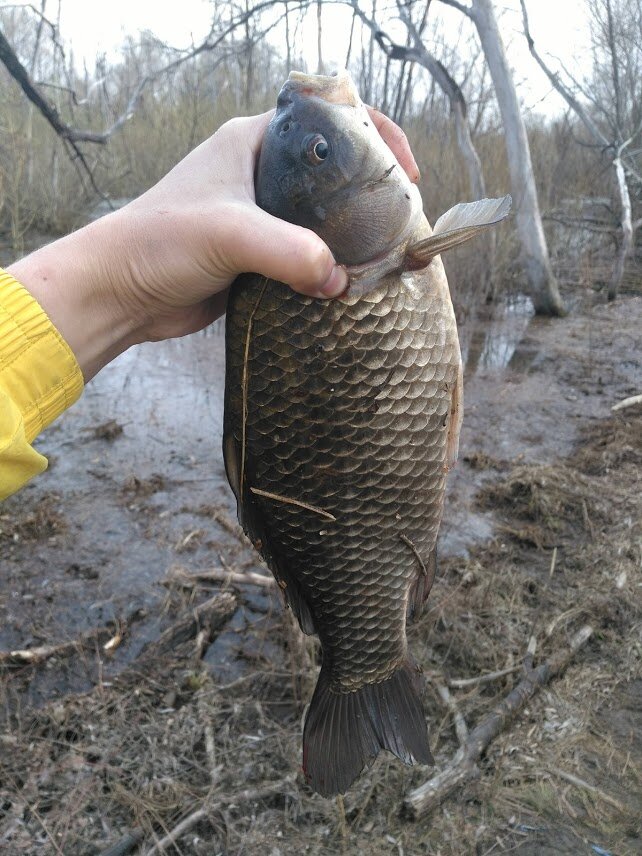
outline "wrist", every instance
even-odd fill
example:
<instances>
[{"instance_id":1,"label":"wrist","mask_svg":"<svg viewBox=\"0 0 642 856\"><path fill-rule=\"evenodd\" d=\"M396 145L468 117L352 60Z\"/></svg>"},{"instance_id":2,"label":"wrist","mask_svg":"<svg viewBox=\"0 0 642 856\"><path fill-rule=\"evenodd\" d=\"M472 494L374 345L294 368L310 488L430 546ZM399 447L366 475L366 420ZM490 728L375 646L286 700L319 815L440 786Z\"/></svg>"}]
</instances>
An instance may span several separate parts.
<instances>
[{"instance_id":1,"label":"wrist","mask_svg":"<svg viewBox=\"0 0 642 856\"><path fill-rule=\"evenodd\" d=\"M122 244L117 235L120 226L118 218L108 216L46 246L13 264L8 270L38 302L71 349L87 382L105 365L133 344L140 341L141 322L121 299L118 289L113 287L114 273L119 267L119 245L122 252Z\"/></svg>"}]
</instances>

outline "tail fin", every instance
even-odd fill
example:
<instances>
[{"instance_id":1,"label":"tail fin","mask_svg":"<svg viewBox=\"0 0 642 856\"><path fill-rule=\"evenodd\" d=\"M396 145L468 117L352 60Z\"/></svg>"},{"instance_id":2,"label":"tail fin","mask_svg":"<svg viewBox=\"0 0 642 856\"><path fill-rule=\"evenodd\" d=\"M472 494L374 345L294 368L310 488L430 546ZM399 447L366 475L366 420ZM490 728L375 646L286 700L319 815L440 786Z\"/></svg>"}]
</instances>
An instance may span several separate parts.
<instances>
[{"instance_id":1,"label":"tail fin","mask_svg":"<svg viewBox=\"0 0 642 856\"><path fill-rule=\"evenodd\" d=\"M419 695L420 677L416 666L408 659L385 681L369 684L352 693L337 693L330 688L330 669L323 664L304 727L303 744L303 766L307 781L316 792L326 797L345 792L366 766L370 765L382 749L387 749L407 765L415 763L434 764L428 743L427 728Z\"/></svg>"}]
</instances>

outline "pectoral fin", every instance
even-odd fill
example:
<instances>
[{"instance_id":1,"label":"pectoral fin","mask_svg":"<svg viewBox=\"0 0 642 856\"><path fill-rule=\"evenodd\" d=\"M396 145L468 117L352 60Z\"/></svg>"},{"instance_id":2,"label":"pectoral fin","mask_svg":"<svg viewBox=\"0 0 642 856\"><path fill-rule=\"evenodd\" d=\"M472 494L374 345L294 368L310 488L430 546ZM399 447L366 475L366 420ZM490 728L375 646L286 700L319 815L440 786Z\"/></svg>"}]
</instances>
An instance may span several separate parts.
<instances>
[{"instance_id":1,"label":"pectoral fin","mask_svg":"<svg viewBox=\"0 0 642 856\"><path fill-rule=\"evenodd\" d=\"M507 217L511 209L512 201L510 194L498 199L484 199L471 203L459 203L440 217L436 222L431 236L409 246L406 255L406 270L416 270L427 266L434 257L476 236Z\"/></svg>"}]
</instances>

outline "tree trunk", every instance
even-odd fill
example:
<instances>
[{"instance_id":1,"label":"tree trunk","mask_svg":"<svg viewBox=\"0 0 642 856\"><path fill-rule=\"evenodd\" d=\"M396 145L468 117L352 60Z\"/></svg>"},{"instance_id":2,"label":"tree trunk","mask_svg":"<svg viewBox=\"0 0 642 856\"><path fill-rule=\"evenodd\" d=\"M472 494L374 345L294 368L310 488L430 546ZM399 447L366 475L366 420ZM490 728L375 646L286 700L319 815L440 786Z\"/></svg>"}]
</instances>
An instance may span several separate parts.
<instances>
[{"instance_id":1,"label":"tree trunk","mask_svg":"<svg viewBox=\"0 0 642 856\"><path fill-rule=\"evenodd\" d=\"M322 54L322 0L317 0L317 51L318 57L317 70L316 74L320 75L324 74L324 64Z\"/></svg>"},{"instance_id":2,"label":"tree trunk","mask_svg":"<svg viewBox=\"0 0 642 856\"><path fill-rule=\"evenodd\" d=\"M566 312L550 263L539 207L528 141L517 95L494 12L491 0L473 0L471 14L477 29L493 83L502 118L516 214L516 223L522 251L522 263L537 314L561 316Z\"/></svg>"},{"instance_id":3,"label":"tree trunk","mask_svg":"<svg viewBox=\"0 0 642 856\"><path fill-rule=\"evenodd\" d=\"M608 300L615 300L623 277L626 260L632 250L633 244L632 206L624 168L619 155L613 162L616 174L617 182L621 205L621 216L622 240L618 256L608 291Z\"/></svg>"}]
</instances>

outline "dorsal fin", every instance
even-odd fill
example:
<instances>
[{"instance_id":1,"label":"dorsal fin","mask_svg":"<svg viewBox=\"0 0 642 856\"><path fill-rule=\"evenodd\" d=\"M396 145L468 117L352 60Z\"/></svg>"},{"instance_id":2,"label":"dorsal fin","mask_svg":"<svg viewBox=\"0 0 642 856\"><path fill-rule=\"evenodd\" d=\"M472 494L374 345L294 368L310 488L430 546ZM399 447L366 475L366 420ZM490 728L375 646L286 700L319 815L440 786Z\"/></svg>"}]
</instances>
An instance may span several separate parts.
<instances>
[{"instance_id":1,"label":"dorsal fin","mask_svg":"<svg viewBox=\"0 0 642 856\"><path fill-rule=\"evenodd\" d=\"M510 195L495 199L484 199L469 203L459 203L442 215L435 224L432 235L409 246L406 253L405 268L409 270L416 270L427 266L435 256L476 236L507 217L511 209L512 199Z\"/></svg>"}]
</instances>

